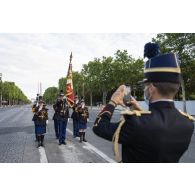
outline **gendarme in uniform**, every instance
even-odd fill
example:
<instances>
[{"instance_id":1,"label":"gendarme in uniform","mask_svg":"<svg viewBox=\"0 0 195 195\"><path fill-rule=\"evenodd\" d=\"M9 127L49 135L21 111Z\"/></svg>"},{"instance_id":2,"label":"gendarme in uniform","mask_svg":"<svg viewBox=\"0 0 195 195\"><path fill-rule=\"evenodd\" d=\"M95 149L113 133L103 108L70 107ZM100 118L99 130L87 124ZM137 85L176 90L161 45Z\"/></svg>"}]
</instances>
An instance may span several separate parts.
<instances>
[{"instance_id":1,"label":"gendarme in uniform","mask_svg":"<svg viewBox=\"0 0 195 195\"><path fill-rule=\"evenodd\" d=\"M112 103L108 104L98 116L95 122L93 129L94 133L99 136L108 140L112 141L113 138L122 144L122 162L137 162L141 163L148 162L178 162L182 155L188 148L194 128L193 119L190 115L183 113L176 109L173 101L159 100L160 101L150 102L149 107L149 111L145 112L139 111L127 111L123 112L124 121L117 123L110 123L115 107ZM168 54L153 56L145 63L144 74L146 82L158 82L162 83L164 82L179 83L181 74L180 68L176 54L172 53Z\"/></svg>"}]
</instances>

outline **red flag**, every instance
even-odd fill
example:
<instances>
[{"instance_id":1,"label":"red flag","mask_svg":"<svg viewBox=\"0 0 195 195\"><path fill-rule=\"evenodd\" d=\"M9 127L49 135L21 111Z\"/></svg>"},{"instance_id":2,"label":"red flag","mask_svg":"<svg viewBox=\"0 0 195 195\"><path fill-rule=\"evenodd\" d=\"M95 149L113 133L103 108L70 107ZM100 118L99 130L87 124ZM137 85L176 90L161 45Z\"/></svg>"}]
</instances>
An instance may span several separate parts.
<instances>
[{"instance_id":1,"label":"red flag","mask_svg":"<svg viewBox=\"0 0 195 195\"><path fill-rule=\"evenodd\" d=\"M68 71L67 76L66 93L66 97L69 105L72 107L74 103L74 93L73 88L72 73L72 63L71 65L72 57L72 53L71 51L70 60Z\"/></svg>"}]
</instances>

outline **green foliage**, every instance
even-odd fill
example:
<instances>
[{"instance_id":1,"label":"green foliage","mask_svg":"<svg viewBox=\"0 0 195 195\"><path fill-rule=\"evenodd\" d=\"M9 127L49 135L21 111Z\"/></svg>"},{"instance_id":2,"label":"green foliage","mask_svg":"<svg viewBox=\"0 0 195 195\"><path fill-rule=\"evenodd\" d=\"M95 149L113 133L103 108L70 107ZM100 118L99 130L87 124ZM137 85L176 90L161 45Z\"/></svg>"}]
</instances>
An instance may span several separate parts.
<instances>
[{"instance_id":1,"label":"green foliage","mask_svg":"<svg viewBox=\"0 0 195 195\"><path fill-rule=\"evenodd\" d=\"M82 74L78 72L73 72L73 85L75 93L77 93L78 96L82 96L83 86L84 78Z\"/></svg>"},{"instance_id":2,"label":"green foliage","mask_svg":"<svg viewBox=\"0 0 195 195\"><path fill-rule=\"evenodd\" d=\"M119 85L124 84L130 85L134 89L134 93L141 99L143 91L139 89L137 85L138 81L143 80L143 65L144 63L142 59L135 59L130 56L126 50L122 51L118 50L114 55L114 57L107 57L103 56L101 60L96 58L92 61L89 61L88 64L83 65L83 69L82 69L81 73L84 79L85 93L86 99L90 102L88 96L92 94L96 98L93 98L93 103L100 101L105 103L110 97L112 93ZM103 94L103 98L101 100L101 94Z\"/></svg>"},{"instance_id":3,"label":"green foliage","mask_svg":"<svg viewBox=\"0 0 195 195\"><path fill-rule=\"evenodd\" d=\"M46 89L43 96L44 99L47 104L53 104L56 100L58 93L58 88L56 87L50 87Z\"/></svg>"},{"instance_id":4,"label":"green foliage","mask_svg":"<svg viewBox=\"0 0 195 195\"><path fill-rule=\"evenodd\" d=\"M4 83L3 81L1 85L2 95L2 99L3 101L7 101L9 105L22 104L30 103L30 102L26 96L24 94L21 89L17 86L16 86L14 82L10 82L6 81Z\"/></svg>"},{"instance_id":5,"label":"green foliage","mask_svg":"<svg viewBox=\"0 0 195 195\"><path fill-rule=\"evenodd\" d=\"M195 84L195 37L195 33L161 33L163 34L158 34L156 38L153 39L153 41L159 43L161 48L161 52L164 53L170 52L174 52L178 53L180 61L182 73L182 77L183 76L186 89L186 96L188 99L193 92L194 94Z\"/></svg>"},{"instance_id":6,"label":"green foliage","mask_svg":"<svg viewBox=\"0 0 195 195\"><path fill-rule=\"evenodd\" d=\"M189 100L195 100L195 94L191 94L190 96L189 94Z\"/></svg>"},{"instance_id":7,"label":"green foliage","mask_svg":"<svg viewBox=\"0 0 195 195\"><path fill-rule=\"evenodd\" d=\"M60 78L58 84L59 91L62 90L65 92L67 80L64 76L63 78Z\"/></svg>"}]
</instances>

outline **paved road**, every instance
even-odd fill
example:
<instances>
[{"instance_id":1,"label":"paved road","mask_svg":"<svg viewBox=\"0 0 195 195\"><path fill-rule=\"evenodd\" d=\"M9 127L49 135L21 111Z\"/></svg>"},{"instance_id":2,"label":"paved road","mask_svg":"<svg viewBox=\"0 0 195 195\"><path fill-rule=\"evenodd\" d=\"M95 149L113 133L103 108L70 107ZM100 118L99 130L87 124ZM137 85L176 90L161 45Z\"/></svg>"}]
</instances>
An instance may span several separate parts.
<instances>
[{"instance_id":1,"label":"paved road","mask_svg":"<svg viewBox=\"0 0 195 195\"><path fill-rule=\"evenodd\" d=\"M53 121L52 122L53 111L51 107L49 107L49 123L46 136L44 150L41 146L40 150L36 148L37 144L34 140L34 125L32 121L32 114L30 105L25 106L16 107L8 108L1 108L0 111L0 162L25 162L35 163L44 162L58 163L71 162L100 162L98 163L114 162L113 158L112 145L111 143L96 136L91 130L93 124L92 120L97 114L98 110L92 110L90 119L88 131L86 136L89 141L88 143L80 143L78 139L74 139L72 135L72 122L71 118L68 124L67 141L67 146L61 145L59 147L58 142L55 138L54 134Z\"/></svg>"},{"instance_id":2,"label":"paved road","mask_svg":"<svg viewBox=\"0 0 195 195\"><path fill-rule=\"evenodd\" d=\"M74 139L72 136L72 120L70 119L68 124L67 141L67 146L59 146L57 140L55 139L54 132L52 117L53 113L52 107L49 107L49 123L46 136L45 143L45 148L36 149L37 144L34 140L34 125L32 121L32 114L30 105L25 106L16 107L8 108L0 108L0 163L22 163L20 162L28 163L37 163L41 162L58 163L62 163L66 162L69 163L74 162L72 163L80 162L87 163L91 162L96 163L101 163L114 162L113 158L114 159L112 147L112 143L102 139L96 136L92 131L92 127L95 119L100 110L96 109L90 110L90 115L86 138L87 136L88 142L86 143L80 143L78 139ZM195 162L195 134L194 134L188 151L184 155L181 160L181 162ZM118 121L120 117L119 111L115 111L112 121Z\"/></svg>"}]
</instances>

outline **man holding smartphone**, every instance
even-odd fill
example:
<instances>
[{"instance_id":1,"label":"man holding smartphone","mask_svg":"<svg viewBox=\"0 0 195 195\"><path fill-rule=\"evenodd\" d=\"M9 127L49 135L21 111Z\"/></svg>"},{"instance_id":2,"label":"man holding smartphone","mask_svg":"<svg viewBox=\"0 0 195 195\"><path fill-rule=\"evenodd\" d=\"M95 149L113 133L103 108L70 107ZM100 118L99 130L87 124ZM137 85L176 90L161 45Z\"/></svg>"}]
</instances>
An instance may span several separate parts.
<instances>
[{"instance_id":1,"label":"man holding smartphone","mask_svg":"<svg viewBox=\"0 0 195 195\"><path fill-rule=\"evenodd\" d=\"M143 80L144 88L144 97L149 106L149 111L144 112L141 108L136 100L132 97L130 101L132 106L134 107L134 111L127 111L123 112L123 116L124 120L118 123L111 123L110 121L115 108L118 105L125 106L124 98L126 91L126 85L121 85L112 96L110 101L96 119L93 129L95 134L110 141L118 136L118 142L122 144L122 162L143 163L149 162L151 163L174 162L172 163L178 162L182 155L188 148L194 128L193 119L191 116L186 113L181 112L175 108L173 99L180 88L181 72L178 60L176 54L170 53L161 55L159 52L159 46L154 43L149 43L145 45L144 52L144 57L148 57L149 60L145 63L144 70L144 75L145 79Z\"/></svg>"}]
</instances>

